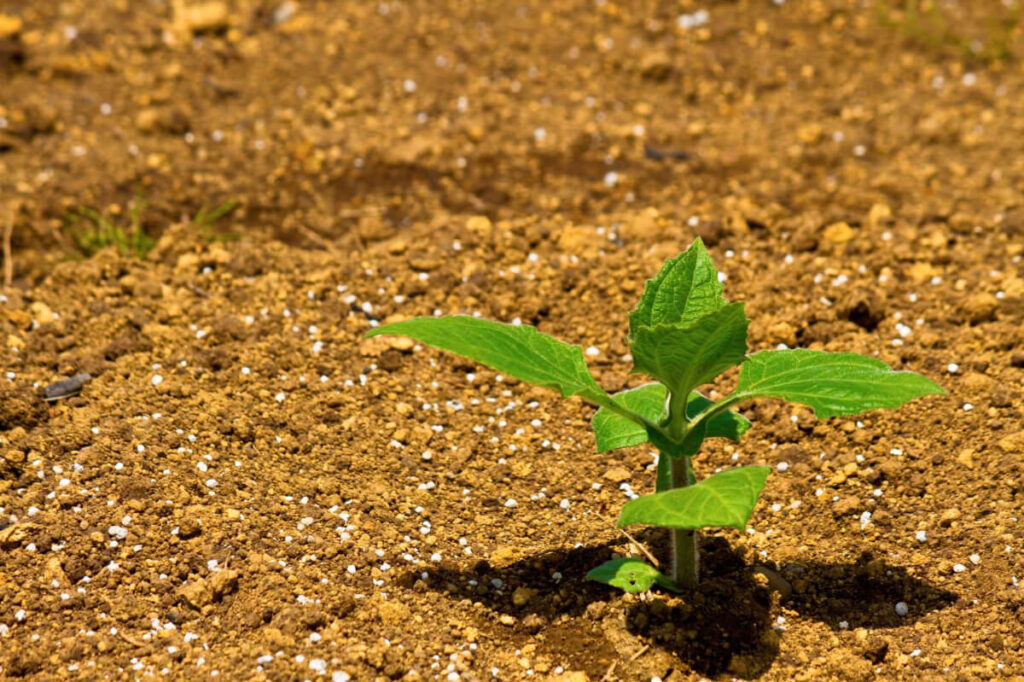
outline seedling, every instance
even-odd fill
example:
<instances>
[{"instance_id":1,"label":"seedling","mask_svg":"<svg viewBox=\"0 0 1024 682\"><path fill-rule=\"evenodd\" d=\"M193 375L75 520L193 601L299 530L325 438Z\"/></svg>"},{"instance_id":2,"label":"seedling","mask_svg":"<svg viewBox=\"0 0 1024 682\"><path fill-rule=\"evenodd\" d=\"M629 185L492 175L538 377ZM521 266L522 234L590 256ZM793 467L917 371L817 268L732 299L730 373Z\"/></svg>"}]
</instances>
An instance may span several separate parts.
<instances>
[{"instance_id":1,"label":"seedling","mask_svg":"<svg viewBox=\"0 0 1024 682\"><path fill-rule=\"evenodd\" d=\"M232 232L217 232L216 227L220 220L231 213L239 206L239 202L235 200L226 200L211 210L204 204L191 220L192 224L199 228L205 238L211 241L228 241L237 240L240 235Z\"/></svg>"},{"instance_id":2,"label":"seedling","mask_svg":"<svg viewBox=\"0 0 1024 682\"><path fill-rule=\"evenodd\" d=\"M696 587L699 575L698 531L710 527L745 528L771 469L766 466L745 466L729 469L697 481L691 463L706 438L723 437L737 442L752 424L731 408L754 398L779 398L810 407L818 417L852 415L879 408L895 408L917 397L945 392L925 376L893 370L878 359L850 353L834 353L803 349L762 351L748 355L746 341L748 322L743 303L727 303L716 269L699 238L684 253L666 262L654 279L648 281L639 303L628 318L634 370L658 381L611 395L602 390L588 370L581 347L566 344L525 325L511 325L465 316L418 318L388 324L370 331L367 336L400 335L461 355L521 380L560 391L563 397L578 396L599 407L591 422L599 453L649 442L659 451L655 493L630 500L621 510L618 527L639 523L670 529L671 545L669 576L638 558L614 559L590 571L587 577L632 592L644 592L656 584L671 590ZM741 366L734 392L714 402L697 390L734 366Z\"/></svg>"},{"instance_id":3,"label":"seedling","mask_svg":"<svg viewBox=\"0 0 1024 682\"><path fill-rule=\"evenodd\" d=\"M147 203L137 194L130 203L128 221L126 225L118 224L111 218L92 208L83 207L68 214L66 220L72 229L72 234L80 250L90 256L107 247L114 246L120 255L125 256L131 255L143 259L155 245L155 240L146 233L143 227L142 213Z\"/></svg>"}]
</instances>

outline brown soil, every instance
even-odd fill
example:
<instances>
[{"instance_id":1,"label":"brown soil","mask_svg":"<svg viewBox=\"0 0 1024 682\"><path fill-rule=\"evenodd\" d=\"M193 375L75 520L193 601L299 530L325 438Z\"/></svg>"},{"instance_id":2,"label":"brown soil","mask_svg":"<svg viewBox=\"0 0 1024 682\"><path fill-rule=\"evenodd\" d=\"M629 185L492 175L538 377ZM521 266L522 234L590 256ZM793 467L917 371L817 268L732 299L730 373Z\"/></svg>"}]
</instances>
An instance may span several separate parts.
<instances>
[{"instance_id":1,"label":"brown soil","mask_svg":"<svg viewBox=\"0 0 1024 682\"><path fill-rule=\"evenodd\" d=\"M205 4L205 18L167 3L0 0L0 228L11 208L14 280L0 301L0 678L229 679L491 679L928 679L944 675L965 680L1024 677L1023 475L1024 346L1024 71L1012 51L998 59L971 58L950 39L925 40L897 15L839 0L646 3L275 2L252 0ZM628 485L641 492L654 486L648 447L595 456L588 407L502 378L470 363L394 340L360 341L373 321L442 311L521 321L598 351L590 366L609 391L640 382L629 374L624 321L646 278L699 234L709 244L734 300L748 300L753 350L786 345L864 352L938 379L950 394L854 420L815 421L806 409L767 402L743 409L756 425L739 447L713 442L697 461L698 476L739 461L776 467L747 532L723 531L705 539L705 582L695 594L638 600L583 579L587 569L630 546L612 527ZM148 201L142 226L160 241L144 260L106 250L84 259L63 219L75 207L94 207L122 225L133 195ZM998 3L948 16L947 30L971 40L1006 11ZM41 387L85 371L93 376L78 395L46 404ZM230 198L242 207L204 230L186 218ZM662 540L651 532L640 537L658 552Z\"/></svg>"}]
</instances>

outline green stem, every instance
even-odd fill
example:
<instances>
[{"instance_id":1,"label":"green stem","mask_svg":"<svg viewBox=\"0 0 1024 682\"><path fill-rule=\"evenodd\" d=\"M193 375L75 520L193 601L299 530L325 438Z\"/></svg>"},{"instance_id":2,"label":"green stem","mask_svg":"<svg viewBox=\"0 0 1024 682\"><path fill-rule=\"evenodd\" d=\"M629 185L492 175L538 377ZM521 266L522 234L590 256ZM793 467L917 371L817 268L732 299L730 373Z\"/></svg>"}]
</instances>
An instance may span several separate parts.
<instances>
[{"instance_id":1,"label":"green stem","mask_svg":"<svg viewBox=\"0 0 1024 682\"><path fill-rule=\"evenodd\" d=\"M685 436L688 424L686 410L688 395L676 393L671 393L669 396L666 428L663 431L669 439L677 442L681 442Z\"/></svg>"},{"instance_id":2,"label":"green stem","mask_svg":"<svg viewBox=\"0 0 1024 682\"><path fill-rule=\"evenodd\" d=\"M697 586L699 579L699 567L698 530L670 529L671 547L671 578L678 586L691 589ZM687 487L695 483L690 456L680 456L671 460L671 485L672 489Z\"/></svg>"},{"instance_id":3,"label":"green stem","mask_svg":"<svg viewBox=\"0 0 1024 682\"><path fill-rule=\"evenodd\" d=\"M691 427L695 427L701 423L710 420L721 413L726 411L734 405L747 399L748 395L737 393L733 393L719 401L708 406L704 410L693 417L690 421Z\"/></svg>"}]
</instances>

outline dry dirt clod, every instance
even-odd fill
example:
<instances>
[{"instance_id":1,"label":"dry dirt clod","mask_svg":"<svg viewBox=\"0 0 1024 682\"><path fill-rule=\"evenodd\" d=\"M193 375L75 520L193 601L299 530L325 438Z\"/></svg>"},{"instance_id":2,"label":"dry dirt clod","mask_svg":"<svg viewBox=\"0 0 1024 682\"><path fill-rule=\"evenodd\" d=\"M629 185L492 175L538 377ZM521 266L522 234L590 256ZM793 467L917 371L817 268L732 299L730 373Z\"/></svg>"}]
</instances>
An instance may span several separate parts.
<instances>
[{"instance_id":1,"label":"dry dirt clod","mask_svg":"<svg viewBox=\"0 0 1024 682\"><path fill-rule=\"evenodd\" d=\"M38 526L31 523L18 523L0 530L0 548L7 550L20 546Z\"/></svg>"},{"instance_id":2,"label":"dry dirt clod","mask_svg":"<svg viewBox=\"0 0 1024 682\"><path fill-rule=\"evenodd\" d=\"M16 16L4 14L0 14L0 40L10 38L20 33L24 25L22 19Z\"/></svg>"},{"instance_id":3,"label":"dry dirt clod","mask_svg":"<svg viewBox=\"0 0 1024 682\"><path fill-rule=\"evenodd\" d=\"M219 31L226 29L228 25L229 15L229 9L227 4L218 0L190 4L182 0L176 0L172 3L174 10L174 22L176 29L185 34Z\"/></svg>"},{"instance_id":4,"label":"dry dirt clod","mask_svg":"<svg viewBox=\"0 0 1024 682\"><path fill-rule=\"evenodd\" d=\"M978 324L993 320L999 307L999 301L993 294L987 293L979 293L969 297L964 301L962 309L971 324Z\"/></svg>"},{"instance_id":5,"label":"dry dirt clod","mask_svg":"<svg viewBox=\"0 0 1024 682\"><path fill-rule=\"evenodd\" d=\"M200 610L209 605L220 600L225 596L234 592L238 585L240 572L234 570L224 569L215 572L208 578L197 579L183 586L180 591L181 596L193 607Z\"/></svg>"}]
</instances>

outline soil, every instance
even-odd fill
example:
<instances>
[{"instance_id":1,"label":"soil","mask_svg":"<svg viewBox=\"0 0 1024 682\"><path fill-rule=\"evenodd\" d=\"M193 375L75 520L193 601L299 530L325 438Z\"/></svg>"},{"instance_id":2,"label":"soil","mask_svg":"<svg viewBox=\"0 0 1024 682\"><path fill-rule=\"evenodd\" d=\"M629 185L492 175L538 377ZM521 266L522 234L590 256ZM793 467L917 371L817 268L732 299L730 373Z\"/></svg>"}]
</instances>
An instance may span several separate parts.
<instances>
[{"instance_id":1,"label":"soil","mask_svg":"<svg viewBox=\"0 0 1024 682\"><path fill-rule=\"evenodd\" d=\"M1 0L0 5L0 227L11 228L13 277L0 302L0 678L44 679L527 679L1020 679L1024 674L1024 475L1024 195L1024 80L1017 25L1009 23L1009 53L993 59L959 49L1007 14L1001 3L946 8L945 36L925 41L901 13L838 0L639 3L549 1L537 3L236 1L221 4ZM588 568L631 547L612 525L629 489L653 489L652 452L644 446L596 457L588 423L594 409L400 339L361 340L373 323L439 311L521 321L588 348L591 369L609 391L633 385L624 323L647 278L698 235L709 245L732 300L747 300L752 350L785 345L866 353L938 380L949 393L857 419L815 420L807 409L765 400L741 409L755 424L739 446L712 440L696 462L698 477L735 463L766 463L776 469L746 532L716 531L704 538L704 582L694 594L629 597L583 578ZM134 196L146 200L141 225L158 243L144 258L107 248L88 258L78 250L68 211L92 207L124 226ZM79 393L46 402L43 387L87 372ZM229 199L241 206L211 226L190 218ZM663 538L651 531L638 539L663 555Z\"/></svg>"}]
</instances>

